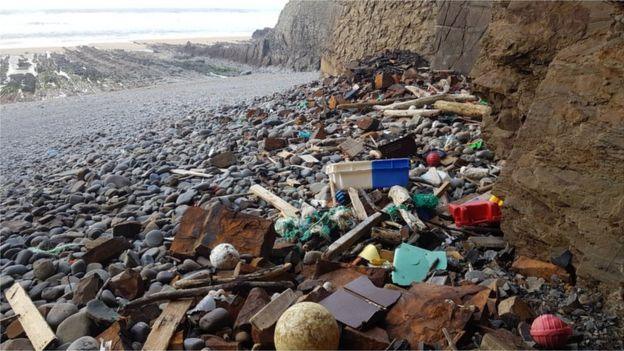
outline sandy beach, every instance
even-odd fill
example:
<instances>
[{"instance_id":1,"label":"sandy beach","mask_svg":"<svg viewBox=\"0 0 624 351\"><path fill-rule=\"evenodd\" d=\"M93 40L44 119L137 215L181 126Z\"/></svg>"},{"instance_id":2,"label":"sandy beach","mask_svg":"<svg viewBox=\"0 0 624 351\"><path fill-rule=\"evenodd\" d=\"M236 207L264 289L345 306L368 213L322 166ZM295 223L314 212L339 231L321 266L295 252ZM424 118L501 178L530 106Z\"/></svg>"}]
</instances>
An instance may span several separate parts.
<instances>
[{"instance_id":1,"label":"sandy beach","mask_svg":"<svg viewBox=\"0 0 624 351\"><path fill-rule=\"evenodd\" d=\"M105 50L122 49L132 51L149 51L149 45L154 44L163 44L180 45L189 42L196 44L213 44L219 42L237 42L247 40L251 38L247 36L222 36L218 37L207 37L163 38L158 38L132 41L112 42L86 43L83 45ZM0 55L17 55L39 53L54 52L58 53L70 48L74 48L77 46L55 46L49 47L9 48L0 48Z\"/></svg>"}]
</instances>

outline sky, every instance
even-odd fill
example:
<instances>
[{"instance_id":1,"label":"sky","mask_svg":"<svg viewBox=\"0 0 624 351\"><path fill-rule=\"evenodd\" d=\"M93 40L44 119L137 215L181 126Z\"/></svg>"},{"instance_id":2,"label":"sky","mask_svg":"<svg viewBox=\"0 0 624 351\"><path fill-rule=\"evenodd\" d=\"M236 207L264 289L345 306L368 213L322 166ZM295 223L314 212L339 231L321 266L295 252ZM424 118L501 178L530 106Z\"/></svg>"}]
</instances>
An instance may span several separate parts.
<instances>
[{"instance_id":1,"label":"sky","mask_svg":"<svg viewBox=\"0 0 624 351\"><path fill-rule=\"evenodd\" d=\"M170 8L174 7L181 8L222 8L255 9L280 10L288 0L229 0L225 1L219 0L28 0L10 1L2 0L0 7L0 11L5 10L22 10L45 9L91 9L114 8Z\"/></svg>"}]
</instances>

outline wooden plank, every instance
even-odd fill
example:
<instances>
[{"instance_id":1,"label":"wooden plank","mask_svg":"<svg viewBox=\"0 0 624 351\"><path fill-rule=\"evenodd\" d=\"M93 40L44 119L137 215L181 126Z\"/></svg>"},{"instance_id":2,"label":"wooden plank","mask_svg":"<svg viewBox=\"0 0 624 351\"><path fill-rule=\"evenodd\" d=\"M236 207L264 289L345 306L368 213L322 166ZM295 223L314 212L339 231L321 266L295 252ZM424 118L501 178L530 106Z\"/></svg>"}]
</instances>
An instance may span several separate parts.
<instances>
[{"instance_id":1,"label":"wooden plank","mask_svg":"<svg viewBox=\"0 0 624 351\"><path fill-rule=\"evenodd\" d=\"M438 197L438 198L446 192L450 186L450 181L445 181L442 185L433 191L434 196Z\"/></svg>"},{"instance_id":2,"label":"wooden plank","mask_svg":"<svg viewBox=\"0 0 624 351\"><path fill-rule=\"evenodd\" d=\"M483 116L491 113L491 107L484 105L469 103L465 103L446 101L441 100L434 103L434 108L446 112L454 113L463 116L467 116L481 120Z\"/></svg>"},{"instance_id":3,"label":"wooden plank","mask_svg":"<svg viewBox=\"0 0 624 351\"><path fill-rule=\"evenodd\" d=\"M24 290L18 283L14 283L5 293L6 298L14 312L18 317L19 321L35 350L40 351L46 348L50 343L56 339L55 335Z\"/></svg>"},{"instance_id":4,"label":"wooden plank","mask_svg":"<svg viewBox=\"0 0 624 351\"><path fill-rule=\"evenodd\" d=\"M384 110L403 109L407 109L411 106L415 106L417 108L429 104L431 104L446 97L446 94L438 94L436 95L428 96L406 101L402 102L398 102L388 105L381 106L376 104L373 108L376 110Z\"/></svg>"},{"instance_id":5,"label":"wooden plank","mask_svg":"<svg viewBox=\"0 0 624 351\"><path fill-rule=\"evenodd\" d=\"M437 116L440 112L440 110L432 109L414 109L412 110L384 110L382 115L389 117L419 117L417 116L430 117Z\"/></svg>"},{"instance_id":6,"label":"wooden plank","mask_svg":"<svg viewBox=\"0 0 624 351\"><path fill-rule=\"evenodd\" d=\"M98 342L103 343L108 351L122 351L127 349L123 342L121 338L121 326L118 320L95 338Z\"/></svg>"},{"instance_id":7,"label":"wooden plank","mask_svg":"<svg viewBox=\"0 0 624 351\"><path fill-rule=\"evenodd\" d=\"M359 197L358 191L352 187L351 186L348 190L349 197L350 197L353 208L357 218L362 221L366 219L368 216L364 207L364 206Z\"/></svg>"},{"instance_id":8,"label":"wooden plank","mask_svg":"<svg viewBox=\"0 0 624 351\"><path fill-rule=\"evenodd\" d=\"M323 255L324 259L330 260L353 245L357 241L365 235L369 233L372 227L380 222L382 218L382 213L376 212L361 222L355 227L332 243Z\"/></svg>"},{"instance_id":9,"label":"wooden plank","mask_svg":"<svg viewBox=\"0 0 624 351\"><path fill-rule=\"evenodd\" d=\"M287 217L296 217L299 211L299 210L278 196L274 194L270 191L258 184L254 184L256 185L251 186L249 190L250 192L266 201L282 212L283 215Z\"/></svg>"},{"instance_id":10,"label":"wooden plank","mask_svg":"<svg viewBox=\"0 0 624 351\"><path fill-rule=\"evenodd\" d=\"M346 138L348 139L338 145L338 148L350 158L352 158L356 156L361 152L364 150L364 143L358 140L357 140L350 138Z\"/></svg>"},{"instance_id":11,"label":"wooden plank","mask_svg":"<svg viewBox=\"0 0 624 351\"><path fill-rule=\"evenodd\" d=\"M300 296L291 289L287 289L278 296L278 297L271 301L250 318L249 321L254 327L261 331L267 330L273 326L286 309L288 309L295 301Z\"/></svg>"},{"instance_id":12,"label":"wooden plank","mask_svg":"<svg viewBox=\"0 0 624 351\"><path fill-rule=\"evenodd\" d=\"M143 346L142 350L165 350L169 346L171 338L193 302L193 299L189 299L185 300L180 300L169 302L161 314L156 320L152 326L146 341Z\"/></svg>"},{"instance_id":13,"label":"wooden plank","mask_svg":"<svg viewBox=\"0 0 624 351\"><path fill-rule=\"evenodd\" d=\"M174 169L170 171L172 172L170 173L181 175L187 175L200 177L205 178L211 178L214 176L213 175L195 171L190 170L178 169Z\"/></svg>"}]
</instances>

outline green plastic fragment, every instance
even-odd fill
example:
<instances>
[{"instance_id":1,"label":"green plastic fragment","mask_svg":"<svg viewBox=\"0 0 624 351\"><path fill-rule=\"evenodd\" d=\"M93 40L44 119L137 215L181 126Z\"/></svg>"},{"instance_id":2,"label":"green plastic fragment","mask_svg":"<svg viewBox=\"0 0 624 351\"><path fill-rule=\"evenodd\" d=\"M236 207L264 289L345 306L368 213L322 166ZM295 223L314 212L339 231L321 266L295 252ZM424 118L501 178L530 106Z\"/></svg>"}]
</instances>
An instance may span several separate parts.
<instances>
[{"instance_id":1,"label":"green plastic fragment","mask_svg":"<svg viewBox=\"0 0 624 351\"><path fill-rule=\"evenodd\" d=\"M393 263L394 269L391 275L393 283L404 286L410 285L415 282L421 282L425 280L430 269L447 269L447 263L446 252L442 251L431 251L403 243L395 250Z\"/></svg>"},{"instance_id":2,"label":"green plastic fragment","mask_svg":"<svg viewBox=\"0 0 624 351\"><path fill-rule=\"evenodd\" d=\"M412 201L414 202L414 206L417 208L421 208L430 209L432 210L436 208L438 204L438 199L435 195L431 194L421 194L417 193L412 195Z\"/></svg>"},{"instance_id":3,"label":"green plastic fragment","mask_svg":"<svg viewBox=\"0 0 624 351\"><path fill-rule=\"evenodd\" d=\"M478 150L482 148L484 143L482 139L479 139L473 142L474 143L469 144L469 148L470 147L474 150Z\"/></svg>"},{"instance_id":4,"label":"green plastic fragment","mask_svg":"<svg viewBox=\"0 0 624 351\"><path fill-rule=\"evenodd\" d=\"M302 219L290 218L281 218L276 221L274 227L277 234L286 239L291 240L297 240L301 242L307 241L316 236L329 240L331 233L337 230L352 226L354 223L349 219L344 219L350 217L350 209L343 206L339 206L326 210L314 211L311 215Z\"/></svg>"},{"instance_id":5,"label":"green plastic fragment","mask_svg":"<svg viewBox=\"0 0 624 351\"><path fill-rule=\"evenodd\" d=\"M480 98L478 103L482 105L489 105L489 103L486 99Z\"/></svg>"}]
</instances>

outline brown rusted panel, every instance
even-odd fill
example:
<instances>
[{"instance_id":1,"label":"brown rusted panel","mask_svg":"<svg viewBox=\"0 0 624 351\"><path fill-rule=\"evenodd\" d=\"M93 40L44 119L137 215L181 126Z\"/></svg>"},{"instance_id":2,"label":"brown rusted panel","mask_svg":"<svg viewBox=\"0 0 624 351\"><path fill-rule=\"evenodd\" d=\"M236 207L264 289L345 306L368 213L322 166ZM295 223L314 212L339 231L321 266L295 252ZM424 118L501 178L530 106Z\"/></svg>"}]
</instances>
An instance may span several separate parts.
<instances>
[{"instance_id":1,"label":"brown rusted panel","mask_svg":"<svg viewBox=\"0 0 624 351\"><path fill-rule=\"evenodd\" d=\"M142 295L144 291L144 285L143 280L139 272L129 269L127 269L122 272L111 278L110 285L116 295L121 296L127 299L131 300L138 297Z\"/></svg>"},{"instance_id":2,"label":"brown rusted panel","mask_svg":"<svg viewBox=\"0 0 624 351\"><path fill-rule=\"evenodd\" d=\"M110 351L121 351L131 349L127 347L122 338L122 325L123 321L116 321L105 330L96 337L96 340L100 341L101 340L105 343L110 341L111 343Z\"/></svg>"},{"instance_id":3,"label":"brown rusted panel","mask_svg":"<svg viewBox=\"0 0 624 351\"><path fill-rule=\"evenodd\" d=\"M175 237L170 250L174 256L183 257L193 257L197 253L207 256L212 248L221 243L231 243L242 254L250 254L254 256L269 256L275 240L275 234L272 222L261 217L228 210L226 206L216 203L207 210L196 207L191 207L184 213L179 230Z\"/></svg>"},{"instance_id":4,"label":"brown rusted panel","mask_svg":"<svg viewBox=\"0 0 624 351\"><path fill-rule=\"evenodd\" d=\"M384 158L388 158L409 157L417 153L417 146L415 142L414 137L411 133L401 138L395 140L384 145L379 146L379 150L382 154Z\"/></svg>"},{"instance_id":5,"label":"brown rusted panel","mask_svg":"<svg viewBox=\"0 0 624 351\"><path fill-rule=\"evenodd\" d=\"M249 332L251 331L250 322L250 318L254 316L258 312L270 301L270 297L268 295L263 289L259 288L254 288L250 290L250 291L246 300L235 321L234 326L235 329L241 329Z\"/></svg>"},{"instance_id":6,"label":"brown rusted panel","mask_svg":"<svg viewBox=\"0 0 624 351\"><path fill-rule=\"evenodd\" d=\"M376 327L366 331L360 331L347 326L343 330L341 340L340 349L345 350L385 350L390 344L387 332L383 328Z\"/></svg>"},{"instance_id":7,"label":"brown rusted panel","mask_svg":"<svg viewBox=\"0 0 624 351\"><path fill-rule=\"evenodd\" d=\"M427 344L444 344L446 340L441 328L446 328L452 335L462 331L465 325L472 316L474 311L467 306L481 303L482 297L479 292L490 289L481 286L469 285L457 287L441 286L425 283L419 283L412 286L408 292L402 294L401 298L390 310L385 319L388 333L391 338L402 338L407 339L413 349L421 341Z\"/></svg>"}]
</instances>

